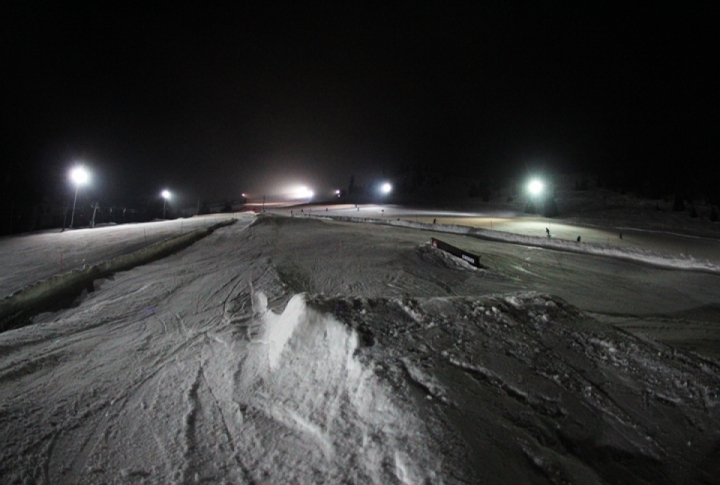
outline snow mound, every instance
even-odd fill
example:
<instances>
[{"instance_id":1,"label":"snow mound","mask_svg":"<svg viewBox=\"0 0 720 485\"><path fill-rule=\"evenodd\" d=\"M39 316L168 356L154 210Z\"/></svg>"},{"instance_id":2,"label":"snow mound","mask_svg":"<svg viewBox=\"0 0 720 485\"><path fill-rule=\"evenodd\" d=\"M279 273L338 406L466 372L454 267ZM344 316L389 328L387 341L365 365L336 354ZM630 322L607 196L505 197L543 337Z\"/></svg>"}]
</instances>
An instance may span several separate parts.
<instances>
[{"instance_id":1,"label":"snow mound","mask_svg":"<svg viewBox=\"0 0 720 485\"><path fill-rule=\"evenodd\" d=\"M698 483L711 482L720 470L716 457L720 440L720 369L717 364L646 342L595 321L559 299L533 292L481 298L466 297L375 299L295 295L282 314L265 313L262 342L255 342L236 377L234 398L241 406L246 419L242 433L250 433L264 445L247 448L251 467L267 471L275 482L292 480L361 483L483 482L494 483Z\"/></svg>"},{"instance_id":2,"label":"snow mound","mask_svg":"<svg viewBox=\"0 0 720 485\"><path fill-rule=\"evenodd\" d=\"M281 315L268 311L260 313L263 330L259 338L251 343L247 355L235 377L234 399L239 405L244 419L237 432L249 438L242 441L249 446L240 449L246 466L257 474L266 474L266 483L400 483L422 483L436 476L437 463L431 450L432 445L423 424L408 405L378 378L372 365L358 359L356 353L363 340L354 329L342 324L330 314L308 307L304 293L292 297Z\"/></svg>"}]
</instances>

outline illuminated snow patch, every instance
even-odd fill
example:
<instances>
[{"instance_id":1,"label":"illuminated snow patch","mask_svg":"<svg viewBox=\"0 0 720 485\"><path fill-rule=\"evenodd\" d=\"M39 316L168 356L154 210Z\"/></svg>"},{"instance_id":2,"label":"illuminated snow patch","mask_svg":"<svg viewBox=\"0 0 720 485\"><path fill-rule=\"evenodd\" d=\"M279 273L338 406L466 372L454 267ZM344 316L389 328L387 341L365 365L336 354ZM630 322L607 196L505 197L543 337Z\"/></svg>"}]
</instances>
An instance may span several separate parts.
<instances>
[{"instance_id":1,"label":"illuminated snow patch","mask_svg":"<svg viewBox=\"0 0 720 485\"><path fill-rule=\"evenodd\" d=\"M359 341L358 333L329 314L310 307L304 294L292 296L281 315L269 311L256 313L263 327L260 340L250 343L248 355L235 377L234 401L254 410L255 418L243 420L240 432L255 436L247 442L257 441L263 444L242 451L253 466L273 468L274 482L311 479L319 474L329 482L374 483L421 483L437 475L437 464L428 448L429 439L422 422L393 387L375 375L375 366L356 357ZM257 421L264 421L261 429Z\"/></svg>"}]
</instances>

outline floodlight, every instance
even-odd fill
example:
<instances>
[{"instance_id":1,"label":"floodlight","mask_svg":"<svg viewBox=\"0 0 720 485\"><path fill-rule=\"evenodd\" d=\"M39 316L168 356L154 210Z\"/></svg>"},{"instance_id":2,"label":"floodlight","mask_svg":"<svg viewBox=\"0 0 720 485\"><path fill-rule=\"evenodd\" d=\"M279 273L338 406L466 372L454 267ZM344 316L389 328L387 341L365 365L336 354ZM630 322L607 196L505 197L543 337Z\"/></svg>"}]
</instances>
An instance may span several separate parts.
<instances>
[{"instance_id":1,"label":"floodlight","mask_svg":"<svg viewBox=\"0 0 720 485\"><path fill-rule=\"evenodd\" d=\"M171 197L171 194L169 190L164 190L160 193L163 198L163 219L165 219L166 209L167 200Z\"/></svg>"},{"instance_id":2,"label":"floodlight","mask_svg":"<svg viewBox=\"0 0 720 485\"><path fill-rule=\"evenodd\" d=\"M388 194L392 191L392 186L391 184L386 182L381 187L381 191L382 193L387 195Z\"/></svg>"},{"instance_id":3,"label":"floodlight","mask_svg":"<svg viewBox=\"0 0 720 485\"><path fill-rule=\"evenodd\" d=\"M314 196L314 192L306 187L307 186L300 186L295 192L296 197L304 199L305 198L311 198Z\"/></svg>"},{"instance_id":4,"label":"floodlight","mask_svg":"<svg viewBox=\"0 0 720 485\"><path fill-rule=\"evenodd\" d=\"M530 194L535 196L541 194L544 189L544 185L542 181L538 180L532 180L528 185L528 190Z\"/></svg>"},{"instance_id":5,"label":"floodlight","mask_svg":"<svg viewBox=\"0 0 720 485\"><path fill-rule=\"evenodd\" d=\"M72 169L70 173L70 177L75 184L79 186L85 183L89 180L89 175L87 171L83 166L77 166Z\"/></svg>"},{"instance_id":6,"label":"floodlight","mask_svg":"<svg viewBox=\"0 0 720 485\"><path fill-rule=\"evenodd\" d=\"M72 228L74 223L74 215L76 204L77 197L79 186L86 183L89 179L89 174L87 170L82 166L77 165L70 172L70 176L71 180L75 183L76 187L75 195L74 196L73 209L71 217L70 228Z\"/></svg>"}]
</instances>

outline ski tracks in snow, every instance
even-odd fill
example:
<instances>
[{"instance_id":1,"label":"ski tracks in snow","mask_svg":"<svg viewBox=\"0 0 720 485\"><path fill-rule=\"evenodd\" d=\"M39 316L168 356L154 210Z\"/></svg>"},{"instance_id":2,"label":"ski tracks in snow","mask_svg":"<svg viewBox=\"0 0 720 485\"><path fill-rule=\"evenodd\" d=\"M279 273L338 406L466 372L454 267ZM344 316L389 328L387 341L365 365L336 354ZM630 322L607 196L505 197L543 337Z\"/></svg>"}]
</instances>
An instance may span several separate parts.
<instances>
[{"instance_id":1,"label":"ski tracks in snow","mask_svg":"<svg viewBox=\"0 0 720 485\"><path fill-rule=\"evenodd\" d=\"M480 477L495 483L600 483L631 475L650 483L667 473L701 479L710 467L701 461L717 436L718 374L715 365L673 355L590 321L559 300L533 293L482 298L477 295L506 288L508 277L498 272L471 270L426 247L426 235L405 229L381 229L372 234L357 226L264 218L244 232L241 224L221 229L192 247L166 259L119 274L73 308L39 318L44 323L0 335L0 430L3 440L0 481L62 483L273 483L296 482L376 483L468 483ZM294 295L300 290L312 290L320 295ZM385 241L389 231L398 236L405 239ZM500 256L516 264L517 256ZM664 469L659 459L673 461Z\"/></svg>"}]
</instances>

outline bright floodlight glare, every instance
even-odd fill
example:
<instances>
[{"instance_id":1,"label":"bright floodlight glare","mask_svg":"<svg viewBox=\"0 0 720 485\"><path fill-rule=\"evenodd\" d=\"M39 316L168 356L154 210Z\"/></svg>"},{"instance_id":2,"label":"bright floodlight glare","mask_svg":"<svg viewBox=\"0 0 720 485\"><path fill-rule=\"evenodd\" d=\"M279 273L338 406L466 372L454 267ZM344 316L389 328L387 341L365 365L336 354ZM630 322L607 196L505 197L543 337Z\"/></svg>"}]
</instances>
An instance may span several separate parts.
<instances>
[{"instance_id":1,"label":"bright floodlight glare","mask_svg":"<svg viewBox=\"0 0 720 485\"><path fill-rule=\"evenodd\" d=\"M81 166L77 166L72 169L70 173L70 177L75 184L76 188L75 194L73 202L73 207L70 224L69 228L73 228L74 220L74 216L77 198L79 187L87 182L89 178L89 174L85 168Z\"/></svg>"},{"instance_id":2,"label":"bright floodlight glare","mask_svg":"<svg viewBox=\"0 0 720 485\"><path fill-rule=\"evenodd\" d=\"M381 190L383 194L389 194L392 190L392 186L391 184L386 182L381 186Z\"/></svg>"},{"instance_id":3,"label":"bright floodlight glare","mask_svg":"<svg viewBox=\"0 0 720 485\"><path fill-rule=\"evenodd\" d=\"M161 193L162 197L166 199L169 199L171 196L170 192L167 190L163 190Z\"/></svg>"},{"instance_id":4,"label":"bright floodlight glare","mask_svg":"<svg viewBox=\"0 0 720 485\"><path fill-rule=\"evenodd\" d=\"M81 166L77 166L70 171L70 176L74 183L79 186L87 182L89 178L89 174L85 168Z\"/></svg>"},{"instance_id":5,"label":"bright floodlight glare","mask_svg":"<svg viewBox=\"0 0 720 485\"><path fill-rule=\"evenodd\" d=\"M298 188L295 193L297 198L311 198L314 196L314 192L303 185L302 187Z\"/></svg>"},{"instance_id":6,"label":"bright floodlight glare","mask_svg":"<svg viewBox=\"0 0 720 485\"><path fill-rule=\"evenodd\" d=\"M544 185L541 181L537 180L534 180L529 183L528 188L529 192L533 195L537 195L541 193L544 189Z\"/></svg>"}]
</instances>

